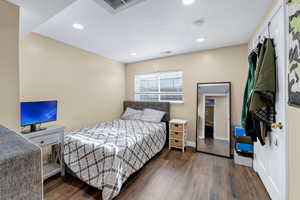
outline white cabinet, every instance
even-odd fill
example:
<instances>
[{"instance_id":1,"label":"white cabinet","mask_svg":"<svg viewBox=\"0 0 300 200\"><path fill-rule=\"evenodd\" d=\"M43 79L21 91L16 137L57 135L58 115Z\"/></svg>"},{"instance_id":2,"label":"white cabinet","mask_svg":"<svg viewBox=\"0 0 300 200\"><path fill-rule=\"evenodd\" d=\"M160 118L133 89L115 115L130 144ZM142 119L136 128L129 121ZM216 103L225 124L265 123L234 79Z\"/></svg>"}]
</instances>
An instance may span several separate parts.
<instances>
[{"instance_id":1,"label":"white cabinet","mask_svg":"<svg viewBox=\"0 0 300 200\"><path fill-rule=\"evenodd\" d=\"M65 174L63 158L64 146L64 127L60 126L51 126L47 128L47 129L30 133L26 134L23 134L23 136L33 143L37 145L42 148L42 152L47 147L51 147L52 151L51 154L52 160L46 164L43 165L43 178L44 180L50 177L59 173L63 176ZM53 151L53 146L55 145L57 146L56 151Z\"/></svg>"}]
</instances>

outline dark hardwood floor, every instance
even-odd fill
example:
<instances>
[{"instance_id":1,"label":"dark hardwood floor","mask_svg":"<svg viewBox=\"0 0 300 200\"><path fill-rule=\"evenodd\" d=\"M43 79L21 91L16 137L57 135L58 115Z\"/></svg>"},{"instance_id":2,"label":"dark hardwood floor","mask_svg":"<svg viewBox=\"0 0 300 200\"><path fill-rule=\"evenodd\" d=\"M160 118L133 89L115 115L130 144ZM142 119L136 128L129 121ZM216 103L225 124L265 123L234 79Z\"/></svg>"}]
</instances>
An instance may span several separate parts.
<instances>
[{"instance_id":1,"label":"dark hardwood floor","mask_svg":"<svg viewBox=\"0 0 300 200\"><path fill-rule=\"evenodd\" d=\"M116 200L210 200L270 200L266 191L258 176L250 168L234 165L233 161L225 158L222 158L200 153L195 153L192 149L188 149L184 154L180 151L166 149L154 158L137 173L130 178L125 184ZM44 185L45 196L44 200L101 200L101 192L70 176L63 178L56 176L46 181Z\"/></svg>"}]
</instances>

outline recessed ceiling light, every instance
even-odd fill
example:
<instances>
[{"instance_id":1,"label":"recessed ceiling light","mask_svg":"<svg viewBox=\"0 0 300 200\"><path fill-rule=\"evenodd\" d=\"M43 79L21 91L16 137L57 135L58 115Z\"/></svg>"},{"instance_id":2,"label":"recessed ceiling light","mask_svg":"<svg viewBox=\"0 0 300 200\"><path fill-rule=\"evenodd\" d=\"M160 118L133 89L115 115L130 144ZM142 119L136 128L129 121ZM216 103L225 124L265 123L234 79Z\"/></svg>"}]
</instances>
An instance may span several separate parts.
<instances>
[{"instance_id":1,"label":"recessed ceiling light","mask_svg":"<svg viewBox=\"0 0 300 200\"><path fill-rule=\"evenodd\" d=\"M200 43L205 41L205 38L198 38L197 37L196 42L199 42Z\"/></svg>"},{"instance_id":2,"label":"recessed ceiling light","mask_svg":"<svg viewBox=\"0 0 300 200\"><path fill-rule=\"evenodd\" d=\"M136 56L138 54L136 53L131 53L132 56Z\"/></svg>"},{"instance_id":3,"label":"recessed ceiling light","mask_svg":"<svg viewBox=\"0 0 300 200\"><path fill-rule=\"evenodd\" d=\"M190 5L194 4L195 2L195 0L182 0L182 3L187 6Z\"/></svg>"},{"instance_id":4,"label":"recessed ceiling light","mask_svg":"<svg viewBox=\"0 0 300 200\"><path fill-rule=\"evenodd\" d=\"M72 25L74 29L81 30L85 29L84 28L84 26L83 25L78 23L75 23Z\"/></svg>"}]
</instances>

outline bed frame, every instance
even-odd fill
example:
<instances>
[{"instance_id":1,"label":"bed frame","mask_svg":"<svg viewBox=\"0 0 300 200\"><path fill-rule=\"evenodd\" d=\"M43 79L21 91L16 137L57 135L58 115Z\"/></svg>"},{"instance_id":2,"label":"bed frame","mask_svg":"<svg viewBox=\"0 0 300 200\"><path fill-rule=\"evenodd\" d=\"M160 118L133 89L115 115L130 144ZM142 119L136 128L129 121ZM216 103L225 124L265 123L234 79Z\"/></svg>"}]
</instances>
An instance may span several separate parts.
<instances>
[{"instance_id":1,"label":"bed frame","mask_svg":"<svg viewBox=\"0 0 300 200\"><path fill-rule=\"evenodd\" d=\"M162 122L169 123L170 119L170 103L168 102L151 102L133 101L124 101L123 106L123 110L125 111L127 107L129 107L138 110L142 110L146 108L154 109L162 111L166 113L163 119L162 118Z\"/></svg>"},{"instance_id":2,"label":"bed frame","mask_svg":"<svg viewBox=\"0 0 300 200\"><path fill-rule=\"evenodd\" d=\"M167 137L165 147L168 145L169 141L169 133L168 135L169 130L170 112L170 103L166 102L151 102L131 101L124 101L123 104L123 110L125 111L127 107L129 107L138 110L142 110L146 108L154 109L158 110L163 111L166 113L162 120L162 122L165 122L166 124L166 135ZM67 166L65 163L66 174L79 179L76 175L76 174L71 171ZM133 177L137 174L139 173L139 172L143 167L141 169L133 173L129 178L129 179ZM148 161L147 160L146 164L150 162L150 161L161 153L160 151L159 153L152 158ZM124 184L129 181L127 180ZM63 178L67 178L66 176Z\"/></svg>"},{"instance_id":3,"label":"bed frame","mask_svg":"<svg viewBox=\"0 0 300 200\"><path fill-rule=\"evenodd\" d=\"M163 117L162 122L165 122L166 124L166 135L167 137L165 146L167 146L169 141L169 136L168 131L169 127L170 115L170 103L166 102L150 102L132 101L124 101L123 104L123 110L125 111L127 107L129 107L138 110L142 110L146 108L154 109L166 112L165 116ZM70 175L76 177L77 177L67 166L66 164L65 166L66 172Z\"/></svg>"},{"instance_id":4,"label":"bed frame","mask_svg":"<svg viewBox=\"0 0 300 200\"><path fill-rule=\"evenodd\" d=\"M166 135L167 137L165 146L168 146L169 140L169 130L170 112L170 103L168 102L151 102L133 101L124 101L123 104L123 110L125 111L127 107L129 107L138 110L142 110L146 108L154 109L162 111L166 113L162 120L162 122L165 122L166 124Z\"/></svg>"}]
</instances>

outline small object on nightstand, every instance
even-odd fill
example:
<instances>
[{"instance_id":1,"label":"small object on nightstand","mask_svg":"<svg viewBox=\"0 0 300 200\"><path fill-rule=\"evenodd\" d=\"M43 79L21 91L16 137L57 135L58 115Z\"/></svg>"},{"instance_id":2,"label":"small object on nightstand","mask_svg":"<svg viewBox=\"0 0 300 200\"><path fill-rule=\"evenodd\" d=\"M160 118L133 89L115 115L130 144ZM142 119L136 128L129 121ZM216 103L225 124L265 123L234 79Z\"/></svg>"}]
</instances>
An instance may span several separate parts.
<instances>
[{"instance_id":1,"label":"small object on nightstand","mask_svg":"<svg viewBox=\"0 0 300 200\"><path fill-rule=\"evenodd\" d=\"M52 156L51 162L44 164L43 165L43 178L44 180L50 177L59 173L61 173L61 176L64 176L65 172L63 159L64 145L64 127L60 126L51 126L47 128L47 129L30 133L26 134L23 134L24 137L30 141L43 149L44 147L51 146L52 148ZM57 146L56 151L53 150L55 145Z\"/></svg>"},{"instance_id":2,"label":"small object on nightstand","mask_svg":"<svg viewBox=\"0 0 300 200\"><path fill-rule=\"evenodd\" d=\"M187 120L171 119L173 120L169 121L169 149L173 148L171 147L182 149L182 152L184 152L186 144L187 126Z\"/></svg>"}]
</instances>

